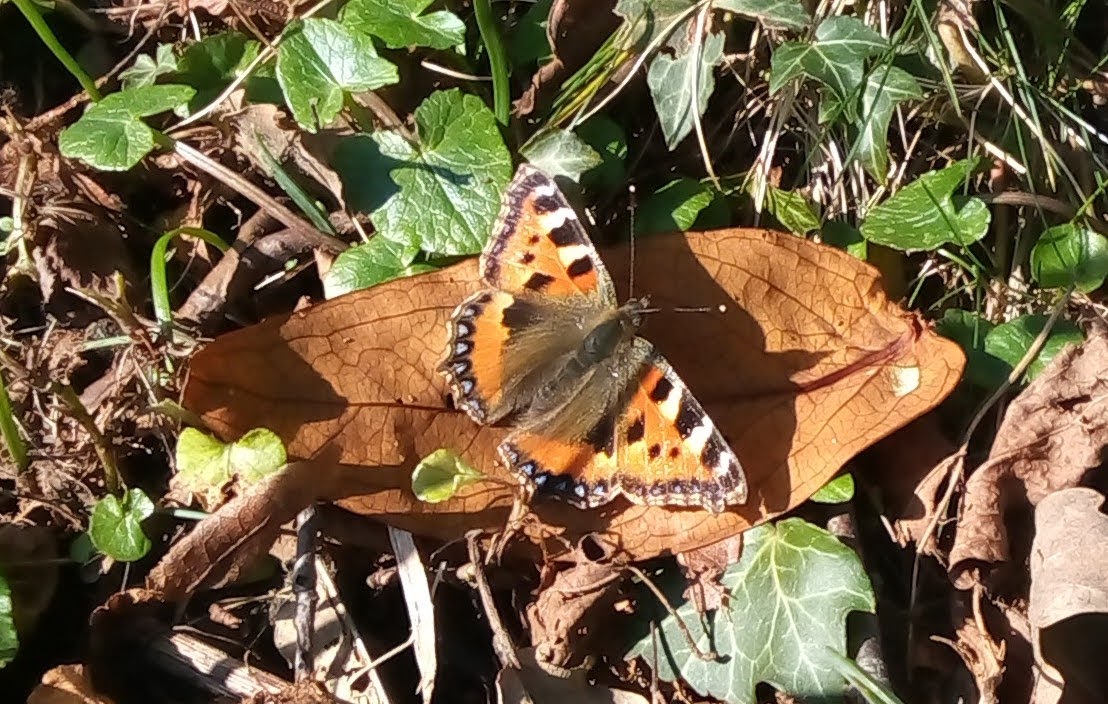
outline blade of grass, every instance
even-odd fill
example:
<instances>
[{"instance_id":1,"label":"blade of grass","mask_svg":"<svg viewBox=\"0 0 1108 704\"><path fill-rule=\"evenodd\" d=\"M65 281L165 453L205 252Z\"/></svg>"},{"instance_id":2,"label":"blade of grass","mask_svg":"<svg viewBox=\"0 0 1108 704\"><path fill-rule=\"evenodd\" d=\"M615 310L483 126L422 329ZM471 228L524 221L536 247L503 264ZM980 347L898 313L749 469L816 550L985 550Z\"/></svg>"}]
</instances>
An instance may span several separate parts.
<instances>
[{"instance_id":1,"label":"blade of grass","mask_svg":"<svg viewBox=\"0 0 1108 704\"><path fill-rule=\"evenodd\" d=\"M836 671L870 704L904 704L885 684L876 680L855 662L832 650L826 649L825 654Z\"/></svg>"},{"instance_id":2,"label":"blade of grass","mask_svg":"<svg viewBox=\"0 0 1108 704\"><path fill-rule=\"evenodd\" d=\"M2 369L0 371L0 433L19 473L27 469L29 463L26 446L19 432L18 426L15 420Z\"/></svg>"},{"instance_id":3,"label":"blade of grass","mask_svg":"<svg viewBox=\"0 0 1108 704\"><path fill-rule=\"evenodd\" d=\"M505 51L497 27L490 0L474 0L473 6L478 28L488 56L493 85L494 114L501 124L506 125L509 119L510 103L510 93L509 76Z\"/></svg>"},{"instance_id":4,"label":"blade of grass","mask_svg":"<svg viewBox=\"0 0 1108 704\"><path fill-rule=\"evenodd\" d=\"M150 272L153 305L156 317L164 334L169 334L172 327L173 317L166 277L166 255L169 242L180 234L197 237L225 252L229 247L219 236L207 230L194 227L180 227L164 233L155 243L151 253Z\"/></svg>"},{"instance_id":5,"label":"blade of grass","mask_svg":"<svg viewBox=\"0 0 1108 704\"><path fill-rule=\"evenodd\" d=\"M333 236L338 235L325 215L318 205L283 168L279 161L273 156L264 143L261 136L255 133L256 143L260 146L263 159L281 188L319 230Z\"/></svg>"},{"instance_id":6,"label":"blade of grass","mask_svg":"<svg viewBox=\"0 0 1108 704\"><path fill-rule=\"evenodd\" d=\"M72 55L59 41L32 0L12 0L16 6L26 18L36 33L46 46L74 77L93 101L98 102L102 97L94 81L81 67Z\"/></svg>"}]
</instances>

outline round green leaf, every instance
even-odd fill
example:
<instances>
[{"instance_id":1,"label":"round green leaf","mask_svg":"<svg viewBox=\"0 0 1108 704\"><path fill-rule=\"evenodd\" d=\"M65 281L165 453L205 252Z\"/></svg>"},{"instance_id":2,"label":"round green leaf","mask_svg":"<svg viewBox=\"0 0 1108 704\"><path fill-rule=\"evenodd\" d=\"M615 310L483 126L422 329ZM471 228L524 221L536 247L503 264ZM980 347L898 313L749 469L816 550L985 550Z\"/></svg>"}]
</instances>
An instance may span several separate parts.
<instances>
[{"instance_id":1,"label":"round green leaf","mask_svg":"<svg viewBox=\"0 0 1108 704\"><path fill-rule=\"evenodd\" d=\"M106 496L97 503L91 514L88 532L94 546L101 552L119 561L132 562L140 559L145 556L151 547L151 542L141 528L141 522L154 513L154 504L141 489L130 489L124 494L122 499L113 495Z\"/></svg>"},{"instance_id":2,"label":"round green leaf","mask_svg":"<svg viewBox=\"0 0 1108 704\"><path fill-rule=\"evenodd\" d=\"M176 453L177 470L182 482L194 490L202 490L221 487L236 477L247 484L253 483L279 470L287 461L286 451L280 438L270 430L263 428L252 429L232 443L225 443L194 428L185 428L179 436Z\"/></svg>"},{"instance_id":3,"label":"round green leaf","mask_svg":"<svg viewBox=\"0 0 1108 704\"><path fill-rule=\"evenodd\" d=\"M1045 326L1048 316L1042 315L1026 315L998 326L986 335L984 348L987 353L1007 364L1005 376L1021 361ZM1067 344L1082 344L1084 337L1080 329L1070 321L1058 320L1035 360L1027 368L1026 377L1029 381L1034 379Z\"/></svg>"},{"instance_id":4,"label":"round green leaf","mask_svg":"<svg viewBox=\"0 0 1108 704\"><path fill-rule=\"evenodd\" d=\"M458 490L483 478L482 474L467 464L455 453L446 449L439 449L424 458L415 468L412 475L412 491L419 500L429 503L437 503L452 498Z\"/></svg>"},{"instance_id":5,"label":"round green leaf","mask_svg":"<svg viewBox=\"0 0 1108 704\"><path fill-rule=\"evenodd\" d=\"M573 132L562 129L552 129L537 135L521 150L521 156L552 178L561 176L575 182L579 181L583 173L587 172L601 163L601 157L595 150Z\"/></svg>"},{"instance_id":6,"label":"round green leaf","mask_svg":"<svg viewBox=\"0 0 1108 704\"><path fill-rule=\"evenodd\" d=\"M394 279L435 270L433 266L411 263L420 250L382 237L374 237L368 242L351 248L340 253L323 279L325 297L330 299L349 292L366 288Z\"/></svg>"},{"instance_id":7,"label":"round green leaf","mask_svg":"<svg viewBox=\"0 0 1108 704\"><path fill-rule=\"evenodd\" d=\"M10 587L5 577L0 573L0 668L5 667L16 655L18 648L18 635L16 631L14 619L14 609Z\"/></svg>"},{"instance_id":8,"label":"round green leaf","mask_svg":"<svg viewBox=\"0 0 1108 704\"><path fill-rule=\"evenodd\" d=\"M1084 292L1090 292L1099 288L1108 276L1108 238L1087 228L1070 223L1052 227L1043 233L1031 253L1030 261L1034 280L1046 288L1065 288L1071 285Z\"/></svg>"}]
</instances>

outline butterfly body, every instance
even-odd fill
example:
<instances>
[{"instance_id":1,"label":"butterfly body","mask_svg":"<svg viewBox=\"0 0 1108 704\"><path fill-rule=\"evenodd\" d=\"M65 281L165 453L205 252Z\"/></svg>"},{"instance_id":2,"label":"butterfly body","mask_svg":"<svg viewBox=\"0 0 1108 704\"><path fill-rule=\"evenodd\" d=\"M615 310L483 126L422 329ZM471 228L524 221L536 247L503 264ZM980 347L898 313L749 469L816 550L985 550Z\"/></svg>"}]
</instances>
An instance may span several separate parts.
<instances>
[{"instance_id":1,"label":"butterfly body","mask_svg":"<svg viewBox=\"0 0 1108 704\"><path fill-rule=\"evenodd\" d=\"M499 448L502 460L532 493L555 496L581 508L603 505L621 493L637 503L704 507L715 512L746 500L745 478L736 456L676 373L647 340L637 337L648 301L635 298L619 306L611 279L575 214L551 180L532 167L522 166L507 190L498 222L481 258L482 277L487 286L458 305L449 322L449 350L440 368L458 406L481 424L507 423L514 428Z\"/></svg>"}]
</instances>

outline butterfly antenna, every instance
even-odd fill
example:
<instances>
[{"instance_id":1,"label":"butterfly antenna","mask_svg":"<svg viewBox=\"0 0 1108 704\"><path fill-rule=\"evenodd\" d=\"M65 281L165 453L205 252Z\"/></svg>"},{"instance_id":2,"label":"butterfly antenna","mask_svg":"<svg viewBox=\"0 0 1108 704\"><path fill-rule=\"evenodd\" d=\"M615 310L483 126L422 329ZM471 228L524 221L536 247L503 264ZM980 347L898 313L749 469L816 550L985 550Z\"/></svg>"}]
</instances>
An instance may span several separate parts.
<instances>
[{"instance_id":1,"label":"butterfly antenna","mask_svg":"<svg viewBox=\"0 0 1108 704\"><path fill-rule=\"evenodd\" d=\"M636 189L634 184L628 184L630 220L629 245L630 262L629 271L629 280L628 299L634 298L635 247L635 221L636 199Z\"/></svg>"}]
</instances>

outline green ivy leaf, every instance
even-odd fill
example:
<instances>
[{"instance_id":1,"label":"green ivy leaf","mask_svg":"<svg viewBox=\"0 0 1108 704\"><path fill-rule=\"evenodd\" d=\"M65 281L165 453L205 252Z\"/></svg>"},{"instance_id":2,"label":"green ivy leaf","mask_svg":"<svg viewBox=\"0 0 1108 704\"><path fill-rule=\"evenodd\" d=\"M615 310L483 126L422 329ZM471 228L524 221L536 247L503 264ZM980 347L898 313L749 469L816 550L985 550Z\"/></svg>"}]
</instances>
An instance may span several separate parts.
<instances>
[{"instance_id":1,"label":"green ivy leaf","mask_svg":"<svg viewBox=\"0 0 1108 704\"><path fill-rule=\"evenodd\" d=\"M196 92L190 87L179 85L153 85L121 91L105 96L100 102L92 105L77 122L62 131L59 137L59 147L63 156L78 159L100 170L121 171L131 168L153 149L155 144L154 132L140 119L173 109L188 102Z\"/></svg>"},{"instance_id":2,"label":"green ivy leaf","mask_svg":"<svg viewBox=\"0 0 1108 704\"><path fill-rule=\"evenodd\" d=\"M855 121L857 113L853 99L863 80L865 60L887 49L887 40L855 17L835 16L820 22L813 41L786 42L774 51L771 60L770 93L774 94L790 81L803 74L819 82L835 95L844 107L848 120Z\"/></svg>"},{"instance_id":3,"label":"green ivy leaf","mask_svg":"<svg viewBox=\"0 0 1108 704\"><path fill-rule=\"evenodd\" d=\"M330 299L349 292L366 288L394 279L435 270L434 266L412 263L419 252L418 248L406 245L381 237L374 237L367 242L340 253L323 279L325 297Z\"/></svg>"},{"instance_id":4,"label":"green ivy leaf","mask_svg":"<svg viewBox=\"0 0 1108 704\"><path fill-rule=\"evenodd\" d=\"M333 163L343 181L346 200L356 210L370 213L378 234L397 242L441 255L460 255L481 252L499 211L501 193L511 178L512 164L492 113L481 99L455 89L433 93L414 112L420 142L414 145L395 132L378 132L369 137L353 137L340 144Z\"/></svg>"},{"instance_id":5,"label":"green ivy leaf","mask_svg":"<svg viewBox=\"0 0 1108 704\"><path fill-rule=\"evenodd\" d=\"M922 92L916 79L905 70L890 65L877 68L868 75L862 97L862 107L856 128L858 134L854 154L874 179L883 185L887 182L888 164L887 136L889 124L897 104L906 100L922 98Z\"/></svg>"},{"instance_id":6,"label":"green ivy leaf","mask_svg":"<svg viewBox=\"0 0 1108 704\"><path fill-rule=\"evenodd\" d=\"M1080 291L1088 293L1100 288L1108 276L1108 238L1087 228L1070 223L1052 227L1042 233L1031 254L1030 260L1033 279L1045 288L1065 288L1073 284Z\"/></svg>"},{"instance_id":7,"label":"green ivy leaf","mask_svg":"<svg viewBox=\"0 0 1108 704\"><path fill-rule=\"evenodd\" d=\"M658 677L670 682L680 677L697 692L729 702L754 704L754 685L763 681L786 693L803 698L817 699L841 695L845 684L827 654L846 652L845 616L851 611L874 611L873 592L858 556L832 535L798 518L755 527L745 534L742 558L725 572L720 581L729 594L728 607L702 617L692 602L685 602L675 610L702 651L713 647L722 658L718 661L702 661L692 653L673 615L665 615L660 624L656 657L651 633L636 643L628 655L658 663ZM680 603L683 580L667 589L671 603Z\"/></svg>"},{"instance_id":8,"label":"green ivy leaf","mask_svg":"<svg viewBox=\"0 0 1108 704\"><path fill-rule=\"evenodd\" d=\"M615 13L624 18L624 26L631 29L626 48L636 45L641 48L650 44L664 32L671 29L671 25L682 15L690 11L697 0L618 0L614 9ZM675 36L682 29L675 29L669 36Z\"/></svg>"},{"instance_id":9,"label":"green ivy leaf","mask_svg":"<svg viewBox=\"0 0 1108 704\"><path fill-rule=\"evenodd\" d=\"M154 58L144 53L137 56L132 66L126 69L119 74L121 85L124 90L153 85L160 76L173 73L177 70L177 61L172 44L159 44Z\"/></svg>"},{"instance_id":10,"label":"green ivy leaf","mask_svg":"<svg viewBox=\"0 0 1108 704\"><path fill-rule=\"evenodd\" d=\"M635 214L635 234L642 235L665 232L686 231L691 228L699 216L715 199L715 191L711 186L690 178L683 177L669 183L644 199Z\"/></svg>"},{"instance_id":11,"label":"green ivy leaf","mask_svg":"<svg viewBox=\"0 0 1108 704\"><path fill-rule=\"evenodd\" d=\"M838 221L828 221L821 227L821 242L834 246L847 252L858 259L865 261L868 255L868 247L865 239L859 230L846 222Z\"/></svg>"},{"instance_id":12,"label":"green ivy leaf","mask_svg":"<svg viewBox=\"0 0 1108 704\"><path fill-rule=\"evenodd\" d=\"M550 129L539 134L521 149L520 155L552 178L560 176L577 183L581 178L582 174L599 165L602 161L600 155L582 139L570 131L562 129Z\"/></svg>"},{"instance_id":13,"label":"green ivy leaf","mask_svg":"<svg viewBox=\"0 0 1108 704\"><path fill-rule=\"evenodd\" d=\"M854 497L855 486L852 474L843 474L827 483L813 494L809 499L814 502L825 504L839 504L848 502Z\"/></svg>"},{"instance_id":14,"label":"green ivy leaf","mask_svg":"<svg viewBox=\"0 0 1108 704\"><path fill-rule=\"evenodd\" d=\"M715 86L714 67L722 58L724 39L723 33L708 33L698 47L687 37L693 25L693 20L689 20L677 29L664 50L655 56L648 70L647 81L667 146L671 151L693 130L695 116L702 115Z\"/></svg>"},{"instance_id":15,"label":"green ivy leaf","mask_svg":"<svg viewBox=\"0 0 1108 704\"><path fill-rule=\"evenodd\" d=\"M976 168L980 159L973 158L957 162L939 171L927 173L872 210L861 227L862 234L868 241L904 251L933 250L947 244L968 245L984 237L990 221L990 213L984 202L974 197L954 197L954 192Z\"/></svg>"},{"instance_id":16,"label":"green ivy leaf","mask_svg":"<svg viewBox=\"0 0 1108 704\"><path fill-rule=\"evenodd\" d=\"M18 650L19 642L14 620L14 608L10 586L4 575L0 574L0 668L4 667L13 660Z\"/></svg>"},{"instance_id":17,"label":"green ivy leaf","mask_svg":"<svg viewBox=\"0 0 1108 704\"><path fill-rule=\"evenodd\" d=\"M465 35L465 25L455 14L445 10L421 14L433 0L350 0L343 10L342 20L347 26L377 37L384 41L387 46L394 49L422 46L438 49L455 47L463 43Z\"/></svg>"},{"instance_id":18,"label":"green ivy leaf","mask_svg":"<svg viewBox=\"0 0 1108 704\"><path fill-rule=\"evenodd\" d=\"M785 227L795 234L802 236L819 229L821 225L821 220L815 205L798 192L781 189L767 184L766 193L765 208L771 214Z\"/></svg>"},{"instance_id":19,"label":"green ivy leaf","mask_svg":"<svg viewBox=\"0 0 1108 704\"><path fill-rule=\"evenodd\" d=\"M313 133L333 120L341 110L345 93L368 91L399 82L398 72L393 64L378 56L370 38L333 20L310 18L292 24L278 50L276 67L278 81L297 123L306 130Z\"/></svg>"},{"instance_id":20,"label":"green ivy leaf","mask_svg":"<svg viewBox=\"0 0 1108 704\"><path fill-rule=\"evenodd\" d=\"M1006 378L1030 349L1034 341L1043 330L1048 319L1047 315L1025 315L997 326L988 333L985 340L984 349L990 355L1002 361L1006 366L1004 373ZM1038 355L1027 368L1025 379L1030 381L1040 374L1043 370L1065 346L1072 344L1081 344L1084 340L1084 336L1080 329L1070 321L1057 320Z\"/></svg>"},{"instance_id":21,"label":"green ivy leaf","mask_svg":"<svg viewBox=\"0 0 1108 704\"><path fill-rule=\"evenodd\" d=\"M226 443L195 428L185 428L180 434L176 450L177 471L181 481L191 489L203 491L214 488L219 489L233 479L238 479L247 484L254 483L282 468L287 462L286 450L280 438L270 430L263 428L252 429L232 443Z\"/></svg>"},{"instance_id":22,"label":"green ivy leaf","mask_svg":"<svg viewBox=\"0 0 1108 704\"><path fill-rule=\"evenodd\" d=\"M412 491L419 500L428 503L437 503L450 499L462 488L482 479L484 475L469 465L457 454L447 449L439 449L422 459L412 472Z\"/></svg>"},{"instance_id":23,"label":"green ivy leaf","mask_svg":"<svg viewBox=\"0 0 1108 704\"><path fill-rule=\"evenodd\" d=\"M768 28L775 29L803 30L810 25L812 18L802 3L797 0L716 0L713 7L718 10L725 10L756 19Z\"/></svg>"},{"instance_id":24,"label":"green ivy leaf","mask_svg":"<svg viewBox=\"0 0 1108 704\"><path fill-rule=\"evenodd\" d=\"M141 523L154 513L154 504L144 492L139 489L130 489L124 494L122 499L114 495L109 495L100 500L95 506L90 516L88 532L94 546L102 553L116 560L126 562L134 562L145 556L151 548L151 541L142 530Z\"/></svg>"}]
</instances>

